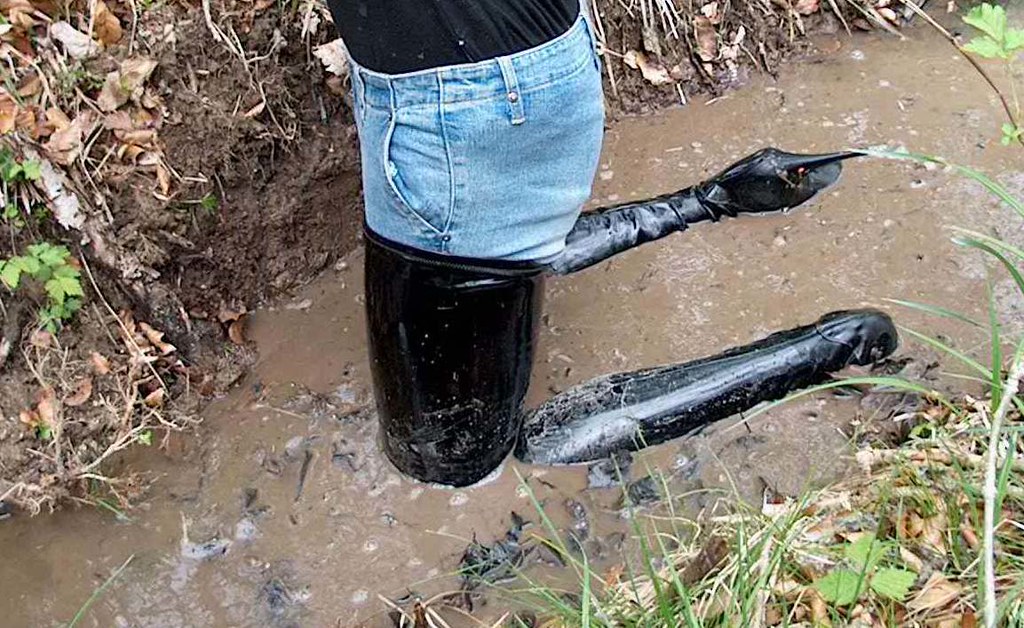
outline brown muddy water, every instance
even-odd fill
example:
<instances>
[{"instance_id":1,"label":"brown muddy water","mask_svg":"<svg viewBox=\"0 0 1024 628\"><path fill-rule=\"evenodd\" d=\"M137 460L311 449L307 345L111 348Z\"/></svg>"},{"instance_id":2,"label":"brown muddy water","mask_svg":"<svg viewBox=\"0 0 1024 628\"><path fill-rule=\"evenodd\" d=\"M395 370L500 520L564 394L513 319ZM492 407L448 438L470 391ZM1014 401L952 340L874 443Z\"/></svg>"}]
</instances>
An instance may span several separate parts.
<instances>
[{"instance_id":1,"label":"brown muddy water","mask_svg":"<svg viewBox=\"0 0 1024 628\"><path fill-rule=\"evenodd\" d=\"M119 579L97 600L80 626L390 626L386 607L377 597L428 596L458 588L454 570L473 536L488 544L505 533L513 510L532 522L539 520L517 476L524 477L559 526L573 525L564 502L574 498L588 514L587 553L605 566L621 561L620 545L631 535L618 488L588 489L587 468L533 468L509 462L500 476L485 486L456 491L426 487L402 478L386 464L376 448L362 312L360 251L305 289L255 317L249 332L260 348L260 363L232 395L210 406L198 435L176 439L168 451L140 450L127 463L156 477L152 492L125 522L102 510L80 510L0 522L0 625L47 626L65 624L112 570L134 555ZM850 162L842 182L814 205L783 216L734 220L694 229L626 254L576 276L551 281L530 403L595 375L696 358L814 319L829 310L883 304L902 324L945 337L968 352L985 342L962 327L883 302L890 297L951 305L974 315L984 312L986 268L976 257L951 245L945 225L957 224L1021 239L1013 217L974 188L939 171L894 162ZM756 83L713 103L698 102L656 117L619 121L609 129L593 205L653 195L695 182L765 144L806 153L888 143L982 167L1021 191L1024 176L1012 150L998 146L999 111L981 83L946 44L921 29L904 42L885 37L822 38L810 59L789 65L777 81ZM758 501L766 486L788 495L851 470L845 457L851 421L862 411L856 400L820 396L758 416L747 428L729 420L694 438L661 446L634 461L632 479L660 470L680 491L734 486L743 497ZM560 580L568 575L537 551L523 564L529 574ZM491 592L475 611L479 618L497 617L507 605ZM994 290L1005 312L1021 318L1008 302L1009 289L998 283ZM904 352L921 351L905 340Z\"/></svg>"}]
</instances>

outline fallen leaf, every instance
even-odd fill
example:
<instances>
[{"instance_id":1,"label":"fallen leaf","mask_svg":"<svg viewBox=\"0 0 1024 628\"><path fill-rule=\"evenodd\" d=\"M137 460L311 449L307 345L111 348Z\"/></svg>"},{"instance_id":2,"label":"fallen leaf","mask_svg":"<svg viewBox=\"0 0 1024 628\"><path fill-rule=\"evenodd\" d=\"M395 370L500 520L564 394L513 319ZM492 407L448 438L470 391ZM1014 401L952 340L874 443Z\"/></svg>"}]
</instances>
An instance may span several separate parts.
<instances>
[{"instance_id":1,"label":"fallen leaf","mask_svg":"<svg viewBox=\"0 0 1024 628\"><path fill-rule=\"evenodd\" d=\"M220 323L224 324L238 320L243 317L246 312L244 308L239 311L235 311L222 306L218 314L218 319Z\"/></svg>"},{"instance_id":2,"label":"fallen leaf","mask_svg":"<svg viewBox=\"0 0 1024 628\"><path fill-rule=\"evenodd\" d=\"M156 173L158 184L161 191L165 196L169 194L171 186L171 180L169 171L161 162L156 165Z\"/></svg>"},{"instance_id":3,"label":"fallen leaf","mask_svg":"<svg viewBox=\"0 0 1024 628\"><path fill-rule=\"evenodd\" d=\"M674 82L666 68L660 64L652 61L643 51L630 50L624 57L624 62L631 67L640 70L643 77L653 85L662 85Z\"/></svg>"},{"instance_id":4,"label":"fallen leaf","mask_svg":"<svg viewBox=\"0 0 1024 628\"><path fill-rule=\"evenodd\" d=\"M76 29L67 22L63 21L58 21L50 26L50 36L60 42L71 57L78 59L82 59L92 55L98 52L99 46L94 40L84 33Z\"/></svg>"},{"instance_id":5,"label":"fallen leaf","mask_svg":"<svg viewBox=\"0 0 1024 628\"><path fill-rule=\"evenodd\" d=\"M817 12L820 7L820 0L796 0L793 7L796 12L801 15L810 15Z\"/></svg>"},{"instance_id":6,"label":"fallen leaf","mask_svg":"<svg viewBox=\"0 0 1024 628\"><path fill-rule=\"evenodd\" d=\"M144 322L140 322L139 327L149 342L160 351L162 355L169 355L177 349L172 345L163 341L164 333L155 329Z\"/></svg>"},{"instance_id":7,"label":"fallen leaf","mask_svg":"<svg viewBox=\"0 0 1024 628\"><path fill-rule=\"evenodd\" d=\"M141 57L124 60L118 70L107 74L99 95L96 100L98 107L105 112L113 112L132 99L136 99L144 94L143 86L157 66L157 61Z\"/></svg>"},{"instance_id":8,"label":"fallen leaf","mask_svg":"<svg viewBox=\"0 0 1024 628\"><path fill-rule=\"evenodd\" d=\"M36 410L39 416L41 423L49 427L56 425L57 411L57 404L55 391L50 387L45 387L39 392Z\"/></svg>"},{"instance_id":9,"label":"fallen leaf","mask_svg":"<svg viewBox=\"0 0 1024 628\"><path fill-rule=\"evenodd\" d=\"M93 17L93 34L97 40L106 46L110 46L119 42L123 35L123 30L119 19L110 10L102 0L97 0Z\"/></svg>"},{"instance_id":10,"label":"fallen leaf","mask_svg":"<svg viewBox=\"0 0 1024 628\"><path fill-rule=\"evenodd\" d=\"M711 2L702 6L700 11L710 22L712 24L719 24L722 18L718 2Z\"/></svg>"},{"instance_id":11,"label":"fallen leaf","mask_svg":"<svg viewBox=\"0 0 1024 628\"><path fill-rule=\"evenodd\" d=\"M22 410L19 414L19 421L30 428L33 428L40 423L40 419L39 414L34 410L31 409L27 410Z\"/></svg>"},{"instance_id":12,"label":"fallen leaf","mask_svg":"<svg viewBox=\"0 0 1024 628\"><path fill-rule=\"evenodd\" d=\"M698 54L703 61L708 62L712 61L717 58L718 50L718 39L716 30L710 20L704 16L698 16L693 19L694 33L698 49Z\"/></svg>"},{"instance_id":13,"label":"fallen leaf","mask_svg":"<svg viewBox=\"0 0 1024 628\"><path fill-rule=\"evenodd\" d=\"M144 399L144 404L149 407L154 408L158 408L164 406L165 394L163 388L158 388L147 395Z\"/></svg>"},{"instance_id":14,"label":"fallen leaf","mask_svg":"<svg viewBox=\"0 0 1024 628\"><path fill-rule=\"evenodd\" d=\"M231 323L228 329L228 335L231 341L235 344L241 346L245 344L244 329L244 325L243 320L239 319Z\"/></svg>"},{"instance_id":15,"label":"fallen leaf","mask_svg":"<svg viewBox=\"0 0 1024 628\"><path fill-rule=\"evenodd\" d=\"M105 375L111 372L111 366L109 360L101 354L95 351L90 354L90 361L94 372L98 375Z\"/></svg>"},{"instance_id":16,"label":"fallen leaf","mask_svg":"<svg viewBox=\"0 0 1024 628\"><path fill-rule=\"evenodd\" d=\"M973 612L967 612L961 617L960 622L960 628L976 628L977 624L977 618Z\"/></svg>"},{"instance_id":17,"label":"fallen leaf","mask_svg":"<svg viewBox=\"0 0 1024 628\"><path fill-rule=\"evenodd\" d=\"M78 158L81 153L86 132L91 130L94 119L94 113L89 110L83 110L67 127L53 133L49 140L43 145L52 160L62 165L70 165Z\"/></svg>"},{"instance_id":18,"label":"fallen leaf","mask_svg":"<svg viewBox=\"0 0 1024 628\"><path fill-rule=\"evenodd\" d=\"M87 402L91 396L93 391L93 383L91 377L86 377L78 381L75 387L75 391L69 396L64 399L64 404L68 406L75 407L80 406Z\"/></svg>"},{"instance_id":19,"label":"fallen leaf","mask_svg":"<svg viewBox=\"0 0 1024 628\"><path fill-rule=\"evenodd\" d=\"M16 127L19 108L14 99L4 90L0 90L0 134L4 134L12 132Z\"/></svg>"},{"instance_id":20,"label":"fallen leaf","mask_svg":"<svg viewBox=\"0 0 1024 628\"><path fill-rule=\"evenodd\" d=\"M29 343L34 347L41 349L48 349L52 344L53 337L47 330L34 330L29 337Z\"/></svg>"},{"instance_id":21,"label":"fallen leaf","mask_svg":"<svg viewBox=\"0 0 1024 628\"><path fill-rule=\"evenodd\" d=\"M925 584L920 591L907 605L910 610L920 612L937 610L943 608L956 599L964 592L960 585L950 581L940 573L934 573Z\"/></svg>"},{"instance_id":22,"label":"fallen leaf","mask_svg":"<svg viewBox=\"0 0 1024 628\"><path fill-rule=\"evenodd\" d=\"M65 175L51 164L49 160L39 159L41 176L36 186L41 185L49 200L53 216L61 226L67 229L81 229L85 223L85 217L81 209L81 204L76 194L71 190Z\"/></svg>"},{"instance_id":23,"label":"fallen leaf","mask_svg":"<svg viewBox=\"0 0 1024 628\"><path fill-rule=\"evenodd\" d=\"M314 50L314 55L321 61L326 71L340 77L344 77L348 75L349 71L348 57L341 39L339 38L321 45Z\"/></svg>"},{"instance_id":24,"label":"fallen leaf","mask_svg":"<svg viewBox=\"0 0 1024 628\"><path fill-rule=\"evenodd\" d=\"M42 90L42 79L35 73L31 73L23 78L19 84L16 93L19 96L23 98L29 98L39 94Z\"/></svg>"}]
</instances>

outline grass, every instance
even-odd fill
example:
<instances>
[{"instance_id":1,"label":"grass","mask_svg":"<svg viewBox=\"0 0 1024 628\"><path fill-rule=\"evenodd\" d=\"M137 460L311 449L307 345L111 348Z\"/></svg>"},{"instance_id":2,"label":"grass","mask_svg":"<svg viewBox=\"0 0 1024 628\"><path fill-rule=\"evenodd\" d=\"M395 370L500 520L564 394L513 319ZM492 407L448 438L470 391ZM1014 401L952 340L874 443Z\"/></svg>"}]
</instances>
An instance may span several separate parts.
<instances>
[{"instance_id":1,"label":"grass","mask_svg":"<svg viewBox=\"0 0 1024 628\"><path fill-rule=\"evenodd\" d=\"M106 591L120 576L134 559L134 554L130 556L95 590L79 609L75 615L67 625L67 628L74 628L86 615L89 609Z\"/></svg>"}]
</instances>

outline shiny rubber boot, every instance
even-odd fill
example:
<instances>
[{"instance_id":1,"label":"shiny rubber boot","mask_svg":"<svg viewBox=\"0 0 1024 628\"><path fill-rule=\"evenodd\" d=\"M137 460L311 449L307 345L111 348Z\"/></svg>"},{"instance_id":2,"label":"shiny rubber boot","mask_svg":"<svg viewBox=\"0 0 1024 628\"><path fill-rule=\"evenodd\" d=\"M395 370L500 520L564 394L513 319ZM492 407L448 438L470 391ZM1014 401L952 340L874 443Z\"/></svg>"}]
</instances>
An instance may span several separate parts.
<instances>
[{"instance_id":1,"label":"shiny rubber boot","mask_svg":"<svg viewBox=\"0 0 1024 628\"><path fill-rule=\"evenodd\" d=\"M680 437L748 409L764 401L781 399L793 391L826 381L830 374L853 364L866 365L892 354L898 343L897 332L889 316L874 309L829 313L814 324L775 334L752 344L692 362L600 377L551 398L526 418L515 455L525 462L537 464L573 464L602 459L625 450L634 451Z\"/></svg>"},{"instance_id":2,"label":"shiny rubber boot","mask_svg":"<svg viewBox=\"0 0 1024 628\"><path fill-rule=\"evenodd\" d=\"M523 402L529 382L543 290L543 269L532 263L483 262L421 252L383 239L367 230L365 262L366 305L372 373L384 453L401 472L421 481L456 487L476 484L498 468L512 450L521 424Z\"/></svg>"},{"instance_id":3,"label":"shiny rubber boot","mask_svg":"<svg viewBox=\"0 0 1024 628\"><path fill-rule=\"evenodd\" d=\"M767 148L745 158L704 183L670 194L639 202L623 204L586 213L581 216L568 236L564 252L549 264L549 270L556 274L568 274L591 266L620 252L686 229L692 224L750 213L754 214L788 210L804 203L837 181L841 173L842 161L862 155L853 151L820 155L803 155L787 153L773 148Z\"/></svg>"}]
</instances>

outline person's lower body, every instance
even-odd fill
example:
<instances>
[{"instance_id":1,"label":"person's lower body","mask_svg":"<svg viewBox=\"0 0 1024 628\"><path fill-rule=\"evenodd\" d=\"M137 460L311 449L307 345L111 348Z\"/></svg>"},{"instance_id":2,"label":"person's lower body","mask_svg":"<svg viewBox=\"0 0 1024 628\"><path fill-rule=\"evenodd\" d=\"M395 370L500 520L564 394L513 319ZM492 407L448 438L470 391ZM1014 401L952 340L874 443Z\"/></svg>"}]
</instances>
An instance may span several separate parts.
<instances>
[{"instance_id":1,"label":"person's lower body","mask_svg":"<svg viewBox=\"0 0 1024 628\"><path fill-rule=\"evenodd\" d=\"M366 218L366 300L373 381L384 452L400 471L419 480L450 486L474 485L496 469L521 439L520 458L551 463L585 462L590 455L602 455L601 447L574 447L584 433L591 437L654 404L661 408L648 422L635 422L638 442L668 438L722 417L722 413L822 379L831 370L893 351L895 333L888 319L875 313L846 314L838 325L843 343L815 329L804 330L799 342L783 337L785 360L763 360L763 345L727 363L748 363L745 380L705 368L665 367L670 375L652 381L648 372L618 375L613 387L597 382L598 394L560 396L537 411L523 433L523 402L529 381L545 273L569 274L631 247L686 229L691 224L744 213L778 210L797 206L837 179L846 154L804 157L768 150L738 163L708 182L666 196L580 215L597 169L603 130L603 99L598 59L588 24L582 17L569 32L546 45L503 59L400 76L383 76L354 66L352 76L362 153ZM707 407L693 408L694 373L721 393ZM751 383L767 378L776 383L751 393ZM870 351L855 351L849 343L870 345ZM620 446L631 437L616 433Z\"/></svg>"}]
</instances>

